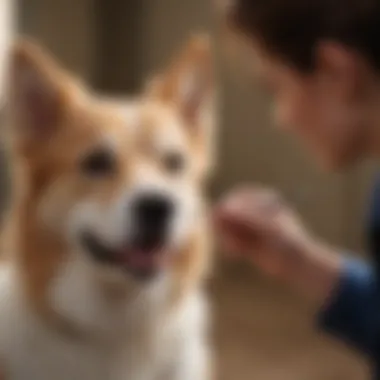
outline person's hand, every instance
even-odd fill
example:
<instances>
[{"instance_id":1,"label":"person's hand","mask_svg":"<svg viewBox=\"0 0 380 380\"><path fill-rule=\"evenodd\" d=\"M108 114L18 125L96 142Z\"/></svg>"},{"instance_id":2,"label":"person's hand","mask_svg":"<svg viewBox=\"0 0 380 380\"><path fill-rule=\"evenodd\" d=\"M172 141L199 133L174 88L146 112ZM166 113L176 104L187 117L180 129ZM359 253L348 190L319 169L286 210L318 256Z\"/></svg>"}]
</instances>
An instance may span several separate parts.
<instances>
[{"instance_id":1,"label":"person's hand","mask_svg":"<svg viewBox=\"0 0 380 380\"><path fill-rule=\"evenodd\" d=\"M323 246L307 232L297 215L291 210L277 193L271 190L254 187L246 187L232 192L218 204L214 212L215 224L219 239L223 246L230 254L247 258L262 271L267 274L294 284L308 288L310 292L315 291L321 292L324 298L338 276L340 261L338 256L332 251ZM320 281L324 282L321 288Z\"/></svg>"},{"instance_id":2,"label":"person's hand","mask_svg":"<svg viewBox=\"0 0 380 380\"><path fill-rule=\"evenodd\" d=\"M295 213L287 206L279 195L271 190L260 188L247 187L231 192L215 209L215 220L221 242L225 249L232 255L240 255L249 258L265 272L279 275L287 269L299 251L312 241L306 232Z\"/></svg>"}]
</instances>

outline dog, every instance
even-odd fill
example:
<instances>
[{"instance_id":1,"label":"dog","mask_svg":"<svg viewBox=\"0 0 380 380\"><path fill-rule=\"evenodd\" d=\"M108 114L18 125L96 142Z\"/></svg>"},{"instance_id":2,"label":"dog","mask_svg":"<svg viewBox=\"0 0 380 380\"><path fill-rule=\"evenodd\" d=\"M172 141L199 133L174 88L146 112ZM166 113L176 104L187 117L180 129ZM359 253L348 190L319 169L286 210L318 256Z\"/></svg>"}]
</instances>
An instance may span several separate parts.
<instances>
[{"instance_id":1,"label":"dog","mask_svg":"<svg viewBox=\"0 0 380 380\"><path fill-rule=\"evenodd\" d=\"M2 251L0 266L0 362L6 380L209 380L212 372L208 332L208 304L203 291L204 280L207 276L211 254L205 186L214 164L213 143L215 92L210 43L206 35L193 36L169 67L150 81L140 95L130 99L116 99L98 94L56 62L46 50L34 42L23 39L15 43L10 52L7 112L8 151L12 170L12 197L3 228Z\"/></svg>"}]
</instances>

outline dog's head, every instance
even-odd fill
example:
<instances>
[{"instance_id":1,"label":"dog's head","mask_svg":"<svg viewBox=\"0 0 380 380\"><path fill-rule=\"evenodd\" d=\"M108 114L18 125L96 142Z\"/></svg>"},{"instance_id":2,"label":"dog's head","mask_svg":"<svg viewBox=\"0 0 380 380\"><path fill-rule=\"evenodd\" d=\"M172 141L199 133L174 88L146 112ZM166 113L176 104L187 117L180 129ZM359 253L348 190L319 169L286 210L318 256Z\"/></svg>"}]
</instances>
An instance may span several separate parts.
<instances>
[{"instance_id":1,"label":"dog's head","mask_svg":"<svg viewBox=\"0 0 380 380\"><path fill-rule=\"evenodd\" d=\"M46 53L33 44L24 42L17 44L12 53L10 85L10 109L16 177L16 185L21 208L27 208L26 217L34 226L29 228L50 239L55 240L96 267L125 273L134 278L148 278L170 266L170 262L185 246L198 226L202 210L201 193L202 183L212 164L212 101L213 85L210 52L207 40L196 36L167 70L153 80L142 95L132 100L117 101L96 95L55 63Z\"/></svg>"}]
</instances>

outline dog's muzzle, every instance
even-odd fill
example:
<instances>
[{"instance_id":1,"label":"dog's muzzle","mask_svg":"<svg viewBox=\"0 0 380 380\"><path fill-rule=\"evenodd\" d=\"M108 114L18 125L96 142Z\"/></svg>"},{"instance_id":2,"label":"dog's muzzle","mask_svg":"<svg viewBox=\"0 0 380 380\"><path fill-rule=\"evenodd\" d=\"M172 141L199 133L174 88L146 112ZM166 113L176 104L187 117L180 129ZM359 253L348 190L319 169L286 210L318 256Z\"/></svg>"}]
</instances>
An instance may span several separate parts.
<instances>
[{"instance_id":1,"label":"dog's muzzle","mask_svg":"<svg viewBox=\"0 0 380 380\"><path fill-rule=\"evenodd\" d=\"M147 193L136 198L129 210L133 227L132 233L126 238L125 242L117 247L112 247L105 244L98 238L96 234L86 231L82 233L81 238L82 244L92 257L96 261L101 264L119 267L139 278L148 279L153 277L161 271L167 261L170 252L168 245L170 228L173 222L175 208L173 202L168 198L162 195L153 193Z\"/></svg>"}]
</instances>

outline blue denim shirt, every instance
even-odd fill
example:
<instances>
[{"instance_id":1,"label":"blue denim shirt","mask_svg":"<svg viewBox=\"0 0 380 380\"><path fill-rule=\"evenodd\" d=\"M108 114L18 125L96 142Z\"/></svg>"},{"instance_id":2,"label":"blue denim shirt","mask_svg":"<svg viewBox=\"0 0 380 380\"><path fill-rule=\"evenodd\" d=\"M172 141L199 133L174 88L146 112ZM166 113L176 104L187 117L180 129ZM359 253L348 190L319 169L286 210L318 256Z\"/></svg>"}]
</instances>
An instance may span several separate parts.
<instances>
[{"instance_id":1,"label":"blue denim shirt","mask_svg":"<svg viewBox=\"0 0 380 380\"><path fill-rule=\"evenodd\" d=\"M372 254L373 264L356 259L348 258L342 271L340 281L325 309L320 312L320 323L323 329L346 342L368 356L374 367L374 379L380 380L380 288L379 283L380 273L380 252L380 181L377 182L370 210L368 232L369 248Z\"/></svg>"}]
</instances>

